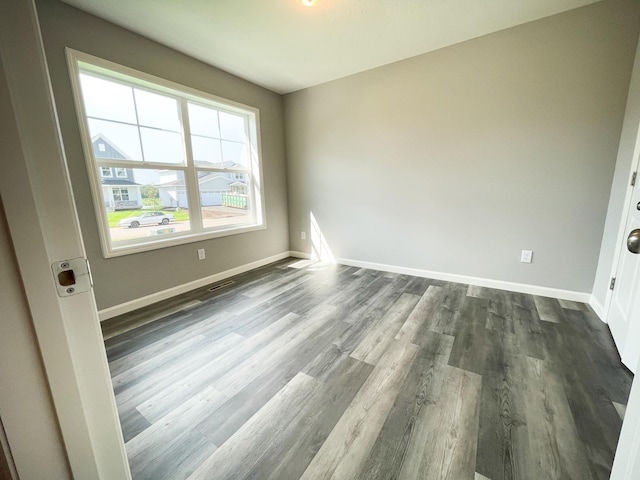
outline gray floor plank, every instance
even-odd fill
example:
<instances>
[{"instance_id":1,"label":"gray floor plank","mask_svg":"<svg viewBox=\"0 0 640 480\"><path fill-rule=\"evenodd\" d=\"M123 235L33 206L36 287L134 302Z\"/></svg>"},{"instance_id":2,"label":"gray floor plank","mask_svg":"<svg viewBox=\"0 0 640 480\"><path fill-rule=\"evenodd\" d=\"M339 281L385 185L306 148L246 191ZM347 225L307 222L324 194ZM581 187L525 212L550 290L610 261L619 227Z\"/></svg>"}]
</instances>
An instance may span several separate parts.
<instances>
[{"instance_id":1,"label":"gray floor plank","mask_svg":"<svg viewBox=\"0 0 640 480\"><path fill-rule=\"evenodd\" d=\"M395 341L389 348L347 409L342 417L302 475L301 479L355 478L366 460L372 446L397 395L397 387L401 385L410 368L417 351L417 346L403 342Z\"/></svg>"},{"instance_id":2,"label":"gray floor plank","mask_svg":"<svg viewBox=\"0 0 640 480\"><path fill-rule=\"evenodd\" d=\"M453 343L453 337L429 331L429 338L419 350L397 398L366 461L359 474L358 480L395 478L406 460L409 444L415 441L414 432L418 423L425 421L425 413L430 405L435 405L442 400L440 394L447 370L447 364Z\"/></svg>"},{"instance_id":3,"label":"gray floor plank","mask_svg":"<svg viewBox=\"0 0 640 480\"><path fill-rule=\"evenodd\" d=\"M530 459L527 471L534 478L572 478L588 480L592 478L586 450L579 437L560 379L549 367L548 363L538 359L526 358L525 397L525 414L529 439ZM552 410L548 405L553 405Z\"/></svg>"},{"instance_id":4,"label":"gray floor plank","mask_svg":"<svg viewBox=\"0 0 640 480\"><path fill-rule=\"evenodd\" d=\"M525 357L521 353L515 335L504 332L500 332L486 338L486 344L482 385L477 456L476 465L476 472L494 480L527 479L529 450L525 412L524 386L522 382L525 377Z\"/></svg>"},{"instance_id":5,"label":"gray floor plank","mask_svg":"<svg viewBox=\"0 0 640 480\"><path fill-rule=\"evenodd\" d=\"M423 324L435 317L437 310L440 306L441 298L443 289L440 287L429 286L424 294L420 299L416 306L400 329L395 338L402 341L414 342L417 335Z\"/></svg>"},{"instance_id":6,"label":"gray floor plank","mask_svg":"<svg viewBox=\"0 0 640 480\"><path fill-rule=\"evenodd\" d=\"M181 436L191 430L191 426L209 409L214 409L223 404L228 398L212 387L208 387L153 424L147 429L126 443L127 454L132 466L132 474L136 476L137 472L146 470L161 457L179 452L186 447L184 440Z\"/></svg>"},{"instance_id":7,"label":"gray floor plank","mask_svg":"<svg viewBox=\"0 0 640 480\"><path fill-rule=\"evenodd\" d=\"M405 293L395 302L380 321L364 338L351 354L353 358L366 362L372 365L376 365L399 330L405 324L410 312L414 309L420 298L414 295Z\"/></svg>"},{"instance_id":8,"label":"gray floor plank","mask_svg":"<svg viewBox=\"0 0 640 480\"><path fill-rule=\"evenodd\" d=\"M296 480L300 478L505 480L510 479L608 479L632 376L621 364L608 328L586 304L399 274L293 259L288 259L233 277L229 286L213 291L201 288L104 322L105 342L121 423L134 479L216 478Z\"/></svg>"},{"instance_id":9,"label":"gray floor plank","mask_svg":"<svg viewBox=\"0 0 640 480\"><path fill-rule=\"evenodd\" d=\"M448 366L446 372L439 403L427 407L423 420L416 425L414 439L409 445L398 479L453 480L472 479L475 471L481 380L480 376L471 372Z\"/></svg>"},{"instance_id":10,"label":"gray floor plank","mask_svg":"<svg viewBox=\"0 0 640 480\"><path fill-rule=\"evenodd\" d=\"M538 296L534 296L534 300L540 320L548 322L558 323L562 323L564 316L562 309L558 300L551 298Z\"/></svg>"},{"instance_id":11,"label":"gray floor plank","mask_svg":"<svg viewBox=\"0 0 640 480\"><path fill-rule=\"evenodd\" d=\"M318 381L300 372L230 438L197 468L188 478L192 480L207 480L213 478L221 479L242 478L249 478L248 473L262 457L266 451L266 447L276 442L286 429L288 425L287 419L297 414L303 407L305 402L318 386ZM247 456L247 450L253 454Z\"/></svg>"}]
</instances>

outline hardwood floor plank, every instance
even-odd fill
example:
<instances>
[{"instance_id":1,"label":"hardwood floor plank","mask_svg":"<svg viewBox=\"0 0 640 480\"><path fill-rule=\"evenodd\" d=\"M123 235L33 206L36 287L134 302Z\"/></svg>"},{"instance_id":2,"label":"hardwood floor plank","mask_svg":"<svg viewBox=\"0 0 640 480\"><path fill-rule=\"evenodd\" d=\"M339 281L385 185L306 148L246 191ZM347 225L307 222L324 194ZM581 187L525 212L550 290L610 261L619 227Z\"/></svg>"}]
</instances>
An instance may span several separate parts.
<instances>
[{"instance_id":1,"label":"hardwood floor plank","mask_svg":"<svg viewBox=\"0 0 640 480\"><path fill-rule=\"evenodd\" d=\"M476 453L476 442L478 431L478 419L480 399L481 377L474 373L448 366L441 392L441 401L434 405L430 405L425 412L423 420L416 424L413 440L409 445L398 479L453 480L472 479L475 473Z\"/></svg>"},{"instance_id":2,"label":"hardwood floor plank","mask_svg":"<svg viewBox=\"0 0 640 480\"><path fill-rule=\"evenodd\" d=\"M474 480L494 480L480 474L476 472L474 478Z\"/></svg>"},{"instance_id":3,"label":"hardwood floor plank","mask_svg":"<svg viewBox=\"0 0 640 480\"><path fill-rule=\"evenodd\" d=\"M189 448L181 437L185 432L189 432L192 426L207 410L216 408L226 401L227 397L212 387L208 387L154 423L148 428L126 443L127 454L132 466L132 474L137 477L137 473L148 469L161 457L168 455L176 457L180 457L181 450Z\"/></svg>"},{"instance_id":4,"label":"hardwood floor plank","mask_svg":"<svg viewBox=\"0 0 640 480\"><path fill-rule=\"evenodd\" d=\"M469 285L467 291L467 296L477 298L484 298L483 295L483 287L478 286L474 285Z\"/></svg>"},{"instance_id":5,"label":"hardwood floor plank","mask_svg":"<svg viewBox=\"0 0 640 480\"><path fill-rule=\"evenodd\" d=\"M512 309L511 310L514 326L514 331L519 343L525 355L543 360L547 357L547 349L542 332L541 323L532 298L529 302L524 294L510 293L509 297Z\"/></svg>"},{"instance_id":6,"label":"hardwood floor plank","mask_svg":"<svg viewBox=\"0 0 640 480\"><path fill-rule=\"evenodd\" d=\"M420 298L414 295L404 293L400 297L391 307L376 326L369 332L351 354L353 358L366 362L372 365L376 365L400 329L406 322L408 316L416 306Z\"/></svg>"},{"instance_id":7,"label":"hardwood floor plank","mask_svg":"<svg viewBox=\"0 0 640 480\"><path fill-rule=\"evenodd\" d=\"M185 358L168 368L149 374L140 380L134 385L128 387L116 395L118 409L121 414L130 410L137 409L148 421L153 422L159 419L191 395L182 396L178 401L173 401L185 388L188 383L194 376L193 370L197 372L204 368L219 357L221 353L231 350L246 340L237 334L230 334L217 342L213 342L205 348ZM197 388L193 391L198 391L202 388Z\"/></svg>"},{"instance_id":8,"label":"hardwood floor plank","mask_svg":"<svg viewBox=\"0 0 640 480\"><path fill-rule=\"evenodd\" d=\"M133 475L134 480L184 480L207 458L214 453L217 447L204 436L196 431L187 430L183 432L177 437L176 441L180 443L181 448L172 450L155 459L155 461L147 463L145 467L141 469L137 469Z\"/></svg>"},{"instance_id":9,"label":"hardwood floor plank","mask_svg":"<svg viewBox=\"0 0 640 480\"><path fill-rule=\"evenodd\" d=\"M161 354L168 349L180 344L195 334L206 332L206 327L211 324L218 325L224 322L222 319L229 320L229 326L224 332L223 336L232 331L234 319L229 319L223 311L220 315L211 316L193 325L185 327L173 333L159 336L153 343L143 342L134 342L129 349L129 353L116 356L110 359L109 364L111 375L115 377L125 371L149 359L152 359Z\"/></svg>"},{"instance_id":10,"label":"hardwood floor plank","mask_svg":"<svg viewBox=\"0 0 640 480\"><path fill-rule=\"evenodd\" d=\"M262 334L246 339L236 334L243 341L236 341L232 348L226 348L207 362L171 383L171 388L157 392L152 396L148 396L145 401L138 403L137 408L146 418L153 422L157 420L197 392L213 382L252 355L254 351L268 344L285 332L300 318L297 314L287 314L278 321L263 330Z\"/></svg>"},{"instance_id":11,"label":"hardwood floor plank","mask_svg":"<svg viewBox=\"0 0 640 480\"><path fill-rule=\"evenodd\" d=\"M133 438L149 427L152 424L140 414L135 408L124 410L118 405L120 422L123 434L124 443Z\"/></svg>"},{"instance_id":12,"label":"hardwood floor plank","mask_svg":"<svg viewBox=\"0 0 640 480\"><path fill-rule=\"evenodd\" d=\"M476 472L494 480L526 479L529 451L522 381L525 377L525 368L524 357L520 352L516 336L505 332L486 337L485 344L484 372L482 384L476 468Z\"/></svg>"},{"instance_id":13,"label":"hardwood floor plank","mask_svg":"<svg viewBox=\"0 0 640 480\"><path fill-rule=\"evenodd\" d=\"M492 289L487 289L488 293L486 297L489 301L488 308L488 313L486 325L487 329L511 334L515 334L515 316L513 312L513 307L510 301L509 292Z\"/></svg>"},{"instance_id":14,"label":"hardwood floor plank","mask_svg":"<svg viewBox=\"0 0 640 480\"><path fill-rule=\"evenodd\" d=\"M422 330L428 330L440 333L451 334L449 333L456 330L456 320L461 320L461 318L456 318L456 314L462 307L467 298L466 294L468 287L467 285L454 283L447 283L442 287L442 295L439 306L437 309L435 316L427 318Z\"/></svg>"},{"instance_id":15,"label":"hardwood floor plank","mask_svg":"<svg viewBox=\"0 0 640 480\"><path fill-rule=\"evenodd\" d=\"M558 300L552 298L537 296L533 296L535 304L540 320L548 322L558 323L562 323L564 319L564 314Z\"/></svg>"},{"instance_id":16,"label":"hardwood floor plank","mask_svg":"<svg viewBox=\"0 0 640 480\"><path fill-rule=\"evenodd\" d=\"M561 299L558 300L558 301L561 307L565 309L577 310L578 311L586 311L586 308L584 304L577 302Z\"/></svg>"},{"instance_id":17,"label":"hardwood floor plank","mask_svg":"<svg viewBox=\"0 0 640 480\"><path fill-rule=\"evenodd\" d=\"M195 349L206 347L210 342L207 338L201 335L197 335L186 339L180 343L166 349L161 353L157 353L152 356L146 356L145 361L143 356L136 357L137 361L134 363L129 363L130 367L115 376L112 372L112 382L115 393L118 394L127 387L153 372L164 365L169 365L182 358L184 358L185 354Z\"/></svg>"},{"instance_id":18,"label":"hardwood floor plank","mask_svg":"<svg viewBox=\"0 0 640 480\"><path fill-rule=\"evenodd\" d=\"M201 288L104 322L102 329L115 335L105 341L121 421L134 479L220 478L285 480L335 478L350 480L405 479L505 480L510 479L607 479L633 375L621 365L609 330L585 304L405 275L294 259L288 259L233 277L231 285L214 291Z\"/></svg>"},{"instance_id":19,"label":"hardwood floor plank","mask_svg":"<svg viewBox=\"0 0 640 480\"><path fill-rule=\"evenodd\" d=\"M547 479L557 479L572 478L588 480L592 478L585 448L579 437L561 381L545 361L526 357L525 401L526 409L525 413L528 433L531 460L528 466L529 475L534 478Z\"/></svg>"},{"instance_id":20,"label":"hardwood floor plank","mask_svg":"<svg viewBox=\"0 0 640 480\"><path fill-rule=\"evenodd\" d=\"M397 387L403 383L417 352L417 346L408 343L395 341L389 348L349 406L305 471L301 479L355 478L367 457L372 446L397 395Z\"/></svg>"},{"instance_id":21,"label":"hardwood floor plank","mask_svg":"<svg viewBox=\"0 0 640 480\"><path fill-rule=\"evenodd\" d=\"M344 354L339 361L334 363L330 371L325 370L318 379L320 383L318 388L298 415L292 419L282 441L274 445L250 473L248 477L278 480L290 478L295 479L300 478L347 408L374 368L370 365L356 360Z\"/></svg>"},{"instance_id":22,"label":"hardwood floor plank","mask_svg":"<svg viewBox=\"0 0 640 480\"><path fill-rule=\"evenodd\" d=\"M626 411L626 405L624 405L614 401L612 401L612 403L619 415L621 420L624 420L624 418Z\"/></svg>"},{"instance_id":23,"label":"hardwood floor plank","mask_svg":"<svg viewBox=\"0 0 640 480\"><path fill-rule=\"evenodd\" d=\"M395 478L402 468L410 442L415 441L414 434L417 424L424 421L428 407L442 401L441 390L447 371L447 364L453 343L453 337L433 332L428 332L429 339L424 342L425 346L419 349L416 357L385 422L359 474L358 480Z\"/></svg>"},{"instance_id":24,"label":"hardwood floor plank","mask_svg":"<svg viewBox=\"0 0 640 480\"><path fill-rule=\"evenodd\" d=\"M361 293L361 297L357 299L357 304L350 307L346 304L341 306L344 310L348 312L343 321L356 324L367 323L373 324L383 317L389 309L391 304L397 300L403 292L403 288L407 281L402 277L392 280L387 279L383 277L378 277L379 283L375 284L371 283L369 287Z\"/></svg>"},{"instance_id":25,"label":"hardwood floor plank","mask_svg":"<svg viewBox=\"0 0 640 480\"><path fill-rule=\"evenodd\" d=\"M619 414L605 392L600 393L594 390L592 386L585 382L581 382L578 373L563 375L563 384L574 421L582 442L590 446L607 452L612 459L614 455L622 424Z\"/></svg>"},{"instance_id":26,"label":"hardwood floor plank","mask_svg":"<svg viewBox=\"0 0 640 480\"><path fill-rule=\"evenodd\" d=\"M125 324L121 324L114 328L107 328L103 330L103 336L105 340L109 340L111 338L128 332L156 321L174 313L184 313L194 307L199 306L202 302L199 300L193 300L187 303L182 303L172 308L162 310L152 315L146 315L138 318L134 321L130 321Z\"/></svg>"},{"instance_id":27,"label":"hardwood floor plank","mask_svg":"<svg viewBox=\"0 0 640 480\"><path fill-rule=\"evenodd\" d=\"M449 365L453 366L479 374L483 374L483 362L485 354L485 348L484 344L486 331L485 327L488 314L487 308L488 302L484 299L469 297L462 307L462 309L455 314L454 319L449 328L445 329L445 332L455 337L449 361Z\"/></svg>"},{"instance_id":28,"label":"hardwood floor plank","mask_svg":"<svg viewBox=\"0 0 640 480\"><path fill-rule=\"evenodd\" d=\"M300 372L262 408L230 438L197 468L188 478L192 480L226 479L237 478L249 478L247 473L261 457L264 447L276 442L285 430L288 424L286 419L296 415L303 408L304 404L317 387L318 381ZM249 457L247 451L252 453Z\"/></svg>"},{"instance_id":29,"label":"hardwood floor plank","mask_svg":"<svg viewBox=\"0 0 640 480\"><path fill-rule=\"evenodd\" d=\"M299 349L302 343L312 335L318 335L320 330L326 326L327 319L333 312L333 308L324 315L308 318L298 316L297 321L292 324L288 330L241 363L235 366L220 377L216 379L215 387L231 398L256 378L283 362L287 356Z\"/></svg>"},{"instance_id":30,"label":"hardwood floor plank","mask_svg":"<svg viewBox=\"0 0 640 480\"><path fill-rule=\"evenodd\" d=\"M414 343L419 330L423 324L436 315L437 309L440 308L440 303L444 289L440 287L429 286L397 334L394 339Z\"/></svg>"}]
</instances>

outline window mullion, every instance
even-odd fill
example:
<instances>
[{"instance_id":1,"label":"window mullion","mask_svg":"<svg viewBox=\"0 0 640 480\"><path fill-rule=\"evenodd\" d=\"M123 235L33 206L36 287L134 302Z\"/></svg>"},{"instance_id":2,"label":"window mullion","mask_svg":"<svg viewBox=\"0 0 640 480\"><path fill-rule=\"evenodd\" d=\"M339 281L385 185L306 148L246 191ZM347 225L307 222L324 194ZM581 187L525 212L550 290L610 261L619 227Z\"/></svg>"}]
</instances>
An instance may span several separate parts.
<instances>
[{"instance_id":1,"label":"window mullion","mask_svg":"<svg viewBox=\"0 0 640 480\"><path fill-rule=\"evenodd\" d=\"M184 99L179 99L181 121L183 132L183 138L185 149L185 157L187 161L187 169L185 173L185 181L187 189L187 195L189 203L189 217L191 222L191 226L193 230L203 231L202 211L200 205L200 198L197 171L195 167L190 131L190 127L188 111L188 102Z\"/></svg>"}]
</instances>

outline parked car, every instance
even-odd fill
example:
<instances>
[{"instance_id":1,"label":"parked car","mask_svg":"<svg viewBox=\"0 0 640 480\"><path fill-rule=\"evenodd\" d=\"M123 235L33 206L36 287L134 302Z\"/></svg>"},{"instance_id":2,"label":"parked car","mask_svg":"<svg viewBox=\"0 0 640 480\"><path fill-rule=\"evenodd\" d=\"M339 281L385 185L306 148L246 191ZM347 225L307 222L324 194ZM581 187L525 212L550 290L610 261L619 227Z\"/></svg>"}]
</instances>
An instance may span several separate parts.
<instances>
[{"instance_id":1,"label":"parked car","mask_svg":"<svg viewBox=\"0 0 640 480\"><path fill-rule=\"evenodd\" d=\"M118 226L122 227L135 228L139 227L141 225L166 225L174 220L174 215L165 213L158 211L149 211L151 212L146 212L138 216L134 216L123 219L118 222Z\"/></svg>"}]
</instances>

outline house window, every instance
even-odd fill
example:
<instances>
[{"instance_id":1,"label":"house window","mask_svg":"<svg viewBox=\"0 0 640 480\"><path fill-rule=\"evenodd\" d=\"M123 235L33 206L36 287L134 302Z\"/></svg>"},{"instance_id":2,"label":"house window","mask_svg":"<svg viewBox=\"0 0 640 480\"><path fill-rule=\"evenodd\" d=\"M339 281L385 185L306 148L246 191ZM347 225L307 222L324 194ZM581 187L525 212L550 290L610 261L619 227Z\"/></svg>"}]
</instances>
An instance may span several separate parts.
<instances>
[{"instance_id":1,"label":"house window","mask_svg":"<svg viewBox=\"0 0 640 480\"><path fill-rule=\"evenodd\" d=\"M108 181L93 179L91 184L105 257L120 255L265 228L260 156L258 110L210 95L85 54L68 49L67 51L86 160L90 172L100 172L102 177L116 178ZM171 215L170 225L157 229L153 223L137 223L136 231L128 230L133 222L117 222L127 216L122 211L110 212L104 207L111 187L114 201L129 202L132 209L148 208ZM129 216L139 216L141 212L133 210ZM103 151L99 146L109 144Z\"/></svg>"},{"instance_id":2,"label":"house window","mask_svg":"<svg viewBox=\"0 0 640 480\"><path fill-rule=\"evenodd\" d=\"M118 202L119 201L129 201L129 194L128 189L124 188L114 188L113 191L113 195L114 201Z\"/></svg>"}]
</instances>

